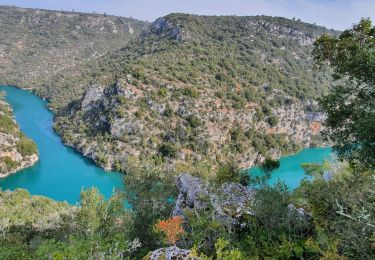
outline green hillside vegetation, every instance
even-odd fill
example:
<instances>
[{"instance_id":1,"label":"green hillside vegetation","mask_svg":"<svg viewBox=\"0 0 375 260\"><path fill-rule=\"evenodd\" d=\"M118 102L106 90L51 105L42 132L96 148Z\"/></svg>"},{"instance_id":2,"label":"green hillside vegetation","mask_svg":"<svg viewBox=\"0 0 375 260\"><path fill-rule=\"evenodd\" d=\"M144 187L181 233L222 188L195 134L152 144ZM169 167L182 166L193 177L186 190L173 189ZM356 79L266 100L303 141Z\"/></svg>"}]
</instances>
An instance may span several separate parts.
<instances>
[{"instance_id":1,"label":"green hillside vegetation","mask_svg":"<svg viewBox=\"0 0 375 260\"><path fill-rule=\"evenodd\" d=\"M133 158L124 166L126 189L124 193L118 192L107 201L96 189L82 191L79 203L73 207L44 198L30 196L27 191L0 192L0 259L150 259L151 251L170 246L189 249L188 254L195 259L375 259L375 186L374 155L368 148L374 146L371 128L374 124L367 125L369 117L373 111L374 67L363 69L363 64L373 63L375 29L369 20L362 20L359 24L345 31L337 38L322 36L315 42L314 55L315 60L331 67L338 76L350 76L345 86L355 109L350 114L346 109L346 102L343 98L340 84L333 86L330 93L323 98L321 103L327 114L327 134L340 142L335 143L339 157L337 161L303 165L309 178L304 180L296 190L292 191L280 182L271 187L264 179L261 186L251 177L247 179L233 162L218 167L217 174L207 178L212 194L208 192L199 197L199 205L192 203L183 209L184 218L173 216L172 211L181 195L193 198L193 194L181 194L175 177L183 171L162 168L156 160L142 161ZM230 206L237 201L232 201L225 208L225 212L234 222L217 217L215 205L219 200L210 201L210 195L220 192L222 187L230 187L229 180L238 182L231 184L249 191L243 184L250 184L252 201L244 204L244 214L238 215ZM356 123L358 127L354 129L353 136L342 135L342 126L334 119L338 112L344 113L337 119L349 124L347 130ZM279 163L268 158L261 167L268 179ZM172 143L157 147L165 157L174 157L176 152ZM118 98L117 92L110 92L121 105L128 105L130 100ZM201 120L190 118L187 122L193 127L199 127ZM361 81L366 90L358 96L357 81ZM193 99L195 91L184 91ZM186 172L194 174L194 168L190 166ZM161 97L171 90L160 90ZM356 149L346 149L344 153L340 152L343 146ZM125 210L124 201L130 203ZM359 145L350 147L352 141ZM340 51L348 55L336 55ZM229 194L234 197L242 194ZM237 133L233 136L242 136Z\"/></svg>"},{"instance_id":2,"label":"green hillside vegetation","mask_svg":"<svg viewBox=\"0 0 375 260\"><path fill-rule=\"evenodd\" d=\"M299 150L304 146L321 144L320 136L310 133L309 121L305 119L306 113L320 111L310 104L326 92L331 82L329 74L314 70L311 54L313 40L323 33L337 34L322 27L283 18L260 16L251 17L213 16L202 16L179 14L172 14L157 20L147 29L121 49L98 59L90 68L93 85L90 89L104 89L103 104L88 110L82 109L82 101L72 102L70 106L58 113L56 127L65 142L82 150L87 146L95 147L97 154L105 154L107 158L92 156L100 165L110 168L118 164L121 171L128 157L151 158L188 163L199 161L209 166L232 157L239 163L253 163L264 157L276 157ZM127 154L119 158L117 150L125 146ZM297 115L288 118L291 109ZM126 130L118 129L126 123Z\"/></svg>"},{"instance_id":3,"label":"green hillside vegetation","mask_svg":"<svg viewBox=\"0 0 375 260\"><path fill-rule=\"evenodd\" d=\"M86 64L107 53L123 47L129 40L137 36L145 27L147 23L133 19L97 14L88 14L75 12L53 11L34 9L28 9L5 6L0 6L0 21L1 25L0 32L1 37L0 42L0 73L1 83L36 90L38 94L45 98L51 99L53 107L65 105L72 100L80 97L85 87L85 81L77 81L77 72L81 67L87 74Z\"/></svg>"},{"instance_id":4,"label":"green hillside vegetation","mask_svg":"<svg viewBox=\"0 0 375 260\"><path fill-rule=\"evenodd\" d=\"M242 259L265 258L290 259L373 259L375 252L373 248L374 231L374 197L372 192L375 187L374 171L359 171L344 165L331 165L306 165L308 174L313 176L313 180L303 182L299 188L291 193L281 182L273 187L266 185L257 190L254 203L247 209L251 214L244 215L240 220L242 224L233 226L214 217L214 208L185 209L186 219L180 224L184 234L178 236L176 246L193 250L189 253L197 259ZM83 191L77 208L54 202L46 198L30 196L26 191L0 192L0 217L2 221L0 235L0 258L5 259L85 258L128 259L149 259L150 251L173 245L169 242L163 233L156 230L155 225L161 221L170 219L174 203L169 198L177 195L172 172L164 172L147 164L147 166L133 168L126 177L127 187L126 199L131 202L133 208L125 210L123 206L123 196L119 193L106 202L96 189ZM321 174L334 171L331 180L324 179ZM301 215L293 210L291 204L309 215Z\"/></svg>"},{"instance_id":5,"label":"green hillside vegetation","mask_svg":"<svg viewBox=\"0 0 375 260\"><path fill-rule=\"evenodd\" d=\"M325 28L283 18L262 16L249 17L219 16L200 16L180 14L172 14L157 20L151 28L123 49L101 60L100 67L110 71L114 78L126 76L124 72L133 73L135 77L145 84L155 81L165 83L184 84L192 85L199 89L210 89L223 94L224 98L232 99L232 105L237 106L233 103L246 103L245 99L264 99L263 85L267 85L271 88L279 89L292 96L300 98L315 98L325 92L329 82L329 77L321 72L312 70L311 53L313 39L324 33L336 34L336 31L329 31ZM238 98L233 91L240 84L240 92ZM181 90L183 95L185 90Z\"/></svg>"}]
</instances>

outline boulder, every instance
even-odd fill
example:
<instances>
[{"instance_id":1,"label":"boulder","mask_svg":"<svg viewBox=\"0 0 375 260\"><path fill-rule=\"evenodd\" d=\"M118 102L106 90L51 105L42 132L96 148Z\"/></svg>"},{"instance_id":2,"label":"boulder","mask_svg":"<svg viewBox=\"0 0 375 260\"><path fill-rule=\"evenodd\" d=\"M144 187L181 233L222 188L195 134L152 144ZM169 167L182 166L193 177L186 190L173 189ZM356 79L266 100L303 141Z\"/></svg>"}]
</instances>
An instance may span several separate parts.
<instances>
[{"instance_id":1,"label":"boulder","mask_svg":"<svg viewBox=\"0 0 375 260\"><path fill-rule=\"evenodd\" d=\"M142 259L147 260L186 260L184 259L188 260L200 259L195 257L190 256L191 252L191 250L181 249L176 246L170 246L172 247L165 248L161 248L151 252L146 256Z\"/></svg>"},{"instance_id":2,"label":"boulder","mask_svg":"<svg viewBox=\"0 0 375 260\"><path fill-rule=\"evenodd\" d=\"M241 217L246 214L253 214L250 208L251 205L254 200L255 190L249 188L238 183L231 183L229 182L225 183L219 187L215 187L207 182L197 177L194 177L188 174L182 174L176 179L176 183L179 193L173 213L173 215L176 215L184 217L184 210L188 208L202 209L212 207L215 213L215 217L220 221L231 224L231 225L240 224Z\"/></svg>"}]
</instances>

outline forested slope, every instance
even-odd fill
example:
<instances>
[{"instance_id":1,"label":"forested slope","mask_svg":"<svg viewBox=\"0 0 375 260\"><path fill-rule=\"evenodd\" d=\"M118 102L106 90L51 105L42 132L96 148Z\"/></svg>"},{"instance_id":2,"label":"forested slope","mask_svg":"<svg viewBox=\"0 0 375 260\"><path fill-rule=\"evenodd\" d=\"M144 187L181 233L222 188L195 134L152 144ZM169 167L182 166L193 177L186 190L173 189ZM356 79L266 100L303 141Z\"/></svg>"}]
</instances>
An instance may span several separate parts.
<instances>
[{"instance_id":1,"label":"forested slope","mask_svg":"<svg viewBox=\"0 0 375 260\"><path fill-rule=\"evenodd\" d=\"M20 8L0 5L0 83L13 85L23 88L32 88L44 97L50 99L60 106L80 97L86 82L77 80L77 70L81 69L81 74L89 73L86 69L86 64L106 53L122 47L131 39L137 36L148 24L134 19L96 14L87 14L83 13Z\"/></svg>"},{"instance_id":2,"label":"forested slope","mask_svg":"<svg viewBox=\"0 0 375 260\"><path fill-rule=\"evenodd\" d=\"M319 133L323 116L314 100L327 91L331 79L324 73L313 70L311 54L313 40L323 33L337 33L317 26L283 18L260 16L251 17L213 16L200 16L180 14L172 14L157 20L137 38L121 49L98 59L96 63L90 64L93 84L80 101L74 103L57 117L57 130L62 133L63 140L95 160L101 165L109 168L115 166L121 170L129 157L144 158L157 158L175 162L181 166L186 162L199 162L205 167L233 158L244 167L250 166L266 157L275 157L298 150L305 146L320 144Z\"/></svg>"}]
</instances>

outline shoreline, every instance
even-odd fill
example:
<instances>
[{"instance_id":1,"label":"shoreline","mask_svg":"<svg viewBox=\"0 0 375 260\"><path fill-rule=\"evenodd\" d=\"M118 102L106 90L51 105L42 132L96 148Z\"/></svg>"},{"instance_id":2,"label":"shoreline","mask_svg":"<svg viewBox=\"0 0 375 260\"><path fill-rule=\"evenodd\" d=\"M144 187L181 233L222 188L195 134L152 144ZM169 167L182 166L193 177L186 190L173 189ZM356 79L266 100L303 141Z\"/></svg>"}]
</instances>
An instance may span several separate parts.
<instances>
[{"instance_id":1,"label":"shoreline","mask_svg":"<svg viewBox=\"0 0 375 260\"><path fill-rule=\"evenodd\" d=\"M30 168L34 166L38 163L40 158L39 159L39 154L33 154L35 155L28 156L27 159L31 159L30 163L27 163L18 167L15 169L9 172L4 173L0 173L0 180L3 179L4 179L10 176L18 173L26 169Z\"/></svg>"},{"instance_id":2,"label":"shoreline","mask_svg":"<svg viewBox=\"0 0 375 260\"><path fill-rule=\"evenodd\" d=\"M277 158L277 160L279 160L283 158L293 156L298 154L307 149L311 149L328 148L332 148L332 146L327 144L328 145L324 145L313 147L305 147L293 153L288 153L290 154L283 155ZM260 165L255 164L251 166L246 168L240 168L240 171L250 171L251 168L256 167L260 167Z\"/></svg>"}]
</instances>

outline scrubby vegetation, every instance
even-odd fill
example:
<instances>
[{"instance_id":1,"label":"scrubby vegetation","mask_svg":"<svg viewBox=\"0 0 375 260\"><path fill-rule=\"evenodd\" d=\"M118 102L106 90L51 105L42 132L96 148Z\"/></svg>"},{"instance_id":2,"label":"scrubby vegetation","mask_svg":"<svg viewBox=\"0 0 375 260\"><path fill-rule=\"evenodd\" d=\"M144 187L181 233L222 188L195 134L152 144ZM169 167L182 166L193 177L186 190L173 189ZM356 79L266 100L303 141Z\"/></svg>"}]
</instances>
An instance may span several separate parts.
<instances>
[{"instance_id":1,"label":"scrubby vegetation","mask_svg":"<svg viewBox=\"0 0 375 260\"><path fill-rule=\"evenodd\" d=\"M88 82L89 71L87 64L108 52L116 50L122 47L131 39L137 36L145 27L148 23L132 19L99 14L88 14L76 12L54 11L21 8L6 6L0 6L0 21L1 25L0 32L0 57L0 73L1 83L26 88L32 88L40 95L51 100L51 107L55 108L63 106L75 99L80 98Z\"/></svg>"},{"instance_id":2,"label":"scrubby vegetation","mask_svg":"<svg viewBox=\"0 0 375 260\"><path fill-rule=\"evenodd\" d=\"M333 107L341 110L347 104L335 87L330 95L322 101L323 107L328 108L327 128L334 140L343 139L336 144L340 161L327 162L322 165L310 164L304 166L308 176L295 191L291 191L281 182L273 186L268 185L267 180L279 165L278 161L269 158L261 165L265 179L259 182L246 175L229 159L217 169L217 174L205 174L192 167L186 169L199 176L206 176L209 189L191 178L188 187L182 187L176 177L181 171L175 171L177 167L157 163L159 159L166 160L176 153L173 146L155 146L162 156L140 161L133 156L124 167L126 190L124 194L118 192L107 201L96 189L83 191L78 205L74 207L39 197L30 197L26 191L0 192L0 259L30 258L35 259L79 259L83 258L134 259L149 258L156 249L173 245L190 250L186 254L199 259L375 259L375 191L374 153L367 149L374 146L371 129L374 117L367 117L373 113L372 105L374 85L372 81L363 81L366 91L358 96L355 83L374 74L374 68L370 66L367 71L362 71L362 57L367 63L372 61L375 45L365 43L374 38L375 29L368 20L363 20L360 24L342 34L337 41L325 36L317 40L315 53L317 60L337 58L339 62L332 65L340 70L347 70L350 80L348 87L349 100L358 107L360 113L370 125L360 123L351 136L346 136L341 124L332 123L336 114L328 109ZM218 207L221 196L247 196L245 203L240 200L241 212L231 207L237 202L232 200L223 207ZM353 124L362 118L344 110L341 119L350 125L345 130L350 131ZM230 133L234 141L242 140L244 134L239 130ZM190 35L178 35L177 40L198 35L200 31L192 30ZM150 74L140 70L137 74L137 80L143 80ZM183 206L181 215L174 215L178 201ZM225 194L224 190L233 188L242 194ZM219 41L225 40L227 35L212 35ZM356 149L346 149L344 153L340 151L342 144ZM169 142L177 137L172 135L165 139ZM344 55L333 56L344 48ZM223 79L224 75L215 75L215 80ZM341 46L340 38L350 45ZM355 141L356 146L350 146L350 141ZM165 95L164 89L159 95ZM251 184L246 188L242 184ZM171 19L178 19L172 15Z\"/></svg>"},{"instance_id":3,"label":"scrubby vegetation","mask_svg":"<svg viewBox=\"0 0 375 260\"><path fill-rule=\"evenodd\" d=\"M73 103L56 117L56 128L65 142L83 150L88 145L108 157L104 166L94 155L94 160L103 166L109 168L119 161L125 164L128 156L148 159L162 157L170 164L184 163L193 164L198 162L216 166L232 157L243 169L268 157L275 158L313 144L322 144L318 131L312 131L311 123L317 123L319 129L321 111L313 109L315 100L327 91L330 83L329 75L313 69L311 53L313 40L323 33L336 34L336 32L317 26L287 19L263 16L249 17L222 16L218 17L177 14L171 14L157 20L138 37L119 50L99 58L96 63L90 64L93 84L81 100ZM120 148L127 151L120 157L117 152Z\"/></svg>"},{"instance_id":4,"label":"scrubby vegetation","mask_svg":"<svg viewBox=\"0 0 375 260\"><path fill-rule=\"evenodd\" d=\"M0 207L1 231L0 257L4 259L25 258L77 258L140 259L150 251L173 245L189 249L191 256L203 258L208 256L220 259L241 259L264 258L291 259L373 259L375 252L373 247L374 223L374 200L373 191L375 187L373 171L362 172L345 165L319 166L309 167L308 173L314 177L312 181L304 181L298 189L292 193L281 183L273 187L266 185L257 190L254 201L248 209L249 213L242 216L238 225L231 225L215 217L215 209L212 207L185 209L185 218L170 216L174 205L173 197L177 196L174 183L173 173L158 170L150 165L144 168L132 168L126 177L127 187L126 197L132 205L125 210L122 197L119 193L107 201L95 190L83 191L78 207L69 206L63 203L57 203L43 197L30 197L26 191L0 192L2 203ZM329 180L322 176L328 172L333 173Z\"/></svg>"},{"instance_id":5,"label":"scrubby vegetation","mask_svg":"<svg viewBox=\"0 0 375 260\"><path fill-rule=\"evenodd\" d=\"M18 141L16 145L17 151L19 151L22 156L30 156L37 153L37 147L35 143L30 139L21 134L20 136L20 140Z\"/></svg>"},{"instance_id":6,"label":"scrubby vegetation","mask_svg":"<svg viewBox=\"0 0 375 260\"><path fill-rule=\"evenodd\" d=\"M0 177L6 176L10 173L23 168L28 167L35 163L38 158L38 152L36 144L22 133L13 117L12 110L8 103L5 102L5 94L2 92L0 92L0 136L1 134L0 143Z\"/></svg>"}]
</instances>

